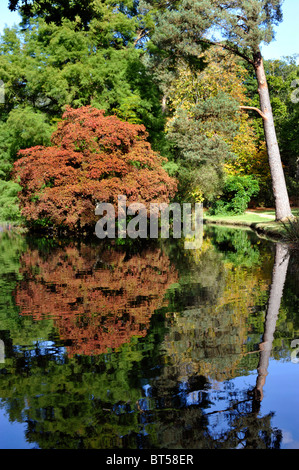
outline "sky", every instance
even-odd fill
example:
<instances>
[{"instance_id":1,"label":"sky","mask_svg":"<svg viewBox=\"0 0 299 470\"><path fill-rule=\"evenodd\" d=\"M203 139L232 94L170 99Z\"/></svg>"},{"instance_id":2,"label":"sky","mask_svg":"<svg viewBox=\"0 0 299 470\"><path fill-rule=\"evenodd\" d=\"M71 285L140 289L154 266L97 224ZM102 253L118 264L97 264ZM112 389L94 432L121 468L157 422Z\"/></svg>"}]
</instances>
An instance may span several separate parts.
<instances>
[{"instance_id":1,"label":"sky","mask_svg":"<svg viewBox=\"0 0 299 470\"><path fill-rule=\"evenodd\" d=\"M275 40L268 45L262 45L262 51L264 58L268 60L273 59L279 59L286 56L290 56L299 53L299 0L285 0L283 4L283 21L275 28L276 34Z\"/></svg>"},{"instance_id":2,"label":"sky","mask_svg":"<svg viewBox=\"0 0 299 470\"><path fill-rule=\"evenodd\" d=\"M283 7L283 21L279 26L275 28L276 32L276 38L271 44L262 46L262 52L265 59L278 59L299 53L299 25L298 21L299 17L299 0L284 0ZM0 32L2 32L5 26L12 26L20 21L18 13L8 11L8 0L1 0L0 13Z\"/></svg>"}]
</instances>

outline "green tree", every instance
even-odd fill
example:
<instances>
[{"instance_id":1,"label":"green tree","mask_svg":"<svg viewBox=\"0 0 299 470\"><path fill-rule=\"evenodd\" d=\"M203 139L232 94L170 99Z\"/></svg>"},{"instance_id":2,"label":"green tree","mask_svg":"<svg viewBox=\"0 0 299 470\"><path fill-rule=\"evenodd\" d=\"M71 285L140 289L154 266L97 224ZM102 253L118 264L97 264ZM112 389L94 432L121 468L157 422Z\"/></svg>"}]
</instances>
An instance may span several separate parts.
<instances>
[{"instance_id":1,"label":"green tree","mask_svg":"<svg viewBox=\"0 0 299 470\"><path fill-rule=\"evenodd\" d=\"M233 137L237 129L237 124L234 120L237 108L237 103L224 93L201 101L192 107L192 118L185 109L179 109L175 119L169 128L168 137L174 144L177 151L177 162L179 166L179 177L181 185L181 193L184 197L203 197L209 201L213 199L218 192L223 183L224 175L223 171L224 163L228 158L232 156L231 150L227 140Z\"/></svg>"},{"instance_id":2,"label":"green tree","mask_svg":"<svg viewBox=\"0 0 299 470\"><path fill-rule=\"evenodd\" d=\"M12 11L18 11L22 18L22 26L26 28L30 27L31 20L41 18L45 20L47 24L54 24L58 26L62 25L65 19L75 22L77 30L92 30L97 32L99 44L103 47L108 45L120 48L125 45L131 44L140 48L154 27L153 14L157 9L163 9L166 7L159 1L152 1L150 7L144 1L134 0L124 0L120 1L110 0L39 0L19 0L9 0L9 9Z\"/></svg>"},{"instance_id":3,"label":"green tree","mask_svg":"<svg viewBox=\"0 0 299 470\"><path fill-rule=\"evenodd\" d=\"M245 173L244 162L248 167L248 160L255 159L257 152L256 139L252 124L247 114L239 111L239 106L247 103L246 88L244 84L248 74L240 60L225 50L215 47L203 52L201 56L205 62L205 69L194 71L191 66L180 60L176 76L168 86L167 97L168 122L166 128L167 136L175 145L176 156L175 160L178 165L179 178L181 182L181 190L184 199L192 197L204 199L209 205L215 197L221 195L221 190L226 179L226 173L233 173L240 165L239 174Z\"/></svg>"},{"instance_id":4,"label":"green tree","mask_svg":"<svg viewBox=\"0 0 299 470\"><path fill-rule=\"evenodd\" d=\"M272 98L275 122L277 130L278 140L281 151L282 160L286 168L286 179L291 200L297 206L299 202L298 194L299 192L299 154L298 150L299 146L299 108L297 95L298 91L299 67L296 63L296 57L286 57L282 60L268 61L265 62L265 68Z\"/></svg>"},{"instance_id":5,"label":"green tree","mask_svg":"<svg viewBox=\"0 0 299 470\"><path fill-rule=\"evenodd\" d=\"M298 89L299 67L296 63L297 55L284 57L279 60L266 60L264 64L271 100L278 142L285 173L286 181L291 203L298 205L299 180L298 153L299 144L298 109ZM259 107L259 97L256 87L256 79L254 75L254 70L248 67L249 73L245 82L248 96L253 107ZM268 205L273 204L273 197L271 193L271 186L266 175L260 165L261 187L261 201ZM263 124L262 120L254 120L253 123L259 148L263 143L264 137ZM252 159L253 166L252 173L258 175L259 171L259 165L255 165L259 158Z\"/></svg>"},{"instance_id":6,"label":"green tree","mask_svg":"<svg viewBox=\"0 0 299 470\"><path fill-rule=\"evenodd\" d=\"M9 8L12 12L18 10L22 17L23 24L28 26L28 23L31 18L44 18L49 23L61 24L64 18L74 21L77 20L78 26L82 24L84 28L88 28L89 24L96 14L101 18L100 12L104 13L106 5L112 5L112 1L70 0L71 1L60 0L56 1L50 0L24 0L9 0ZM123 2L123 9L128 5L133 6L134 2L130 1ZM114 2L115 8L119 7L120 3Z\"/></svg>"},{"instance_id":7,"label":"green tree","mask_svg":"<svg viewBox=\"0 0 299 470\"><path fill-rule=\"evenodd\" d=\"M158 20L159 25L153 37L153 44L169 56L176 58L184 56L190 56L197 57L203 46L219 45L237 55L253 67L256 76L261 109L256 109L263 119L264 130L271 172L276 211L276 219L281 220L292 216L276 134L268 86L260 46L263 42L270 43L274 36L273 26L282 20L281 0L242 0L227 1L213 0L212 2L205 0L182 0L159 15Z\"/></svg>"},{"instance_id":8,"label":"green tree","mask_svg":"<svg viewBox=\"0 0 299 470\"><path fill-rule=\"evenodd\" d=\"M106 114L114 114L122 120L146 126L153 148L158 151L165 148L165 141L163 132L165 121L161 108L161 94L158 88L153 82L142 60L143 51L134 45L137 28L135 19L122 11L113 12L112 2L105 18L97 17L88 31L78 28L78 22L64 19L60 25L49 24L43 19L30 19L28 29L16 28L6 28L0 40L0 59L1 77L5 86L5 103L0 105L0 179L9 183L13 161L17 159L18 150L39 145L49 145L51 136L67 105L77 108L88 105L105 110ZM18 187L11 185L7 193L8 183L3 183L0 198L1 205L11 206L13 213L8 217L13 218L19 215L16 203Z\"/></svg>"},{"instance_id":9,"label":"green tree","mask_svg":"<svg viewBox=\"0 0 299 470\"><path fill-rule=\"evenodd\" d=\"M232 214L243 214L248 207L248 205L252 197L258 194L259 190L259 185L257 180L252 175L228 175L225 180L222 192L223 192L221 199L215 201L209 213L216 215L229 213Z\"/></svg>"}]
</instances>

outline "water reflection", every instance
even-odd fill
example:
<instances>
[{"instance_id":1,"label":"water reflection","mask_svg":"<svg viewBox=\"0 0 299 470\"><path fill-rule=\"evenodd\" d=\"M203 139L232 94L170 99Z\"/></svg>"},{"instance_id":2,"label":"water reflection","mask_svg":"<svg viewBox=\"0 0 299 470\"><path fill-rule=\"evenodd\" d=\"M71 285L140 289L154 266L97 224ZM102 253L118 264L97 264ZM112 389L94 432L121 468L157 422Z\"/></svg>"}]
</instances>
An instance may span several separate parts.
<instances>
[{"instance_id":1,"label":"water reflection","mask_svg":"<svg viewBox=\"0 0 299 470\"><path fill-rule=\"evenodd\" d=\"M25 441L41 448L280 448L283 441L283 431L274 420L280 409L267 409L264 395L265 377L269 370L269 359L288 361L291 354L291 341L298 333L298 258L284 247L257 239L251 232L217 228L206 230L201 251L184 250L178 242L136 250L100 244L92 245L71 243L59 246L40 240L28 240L13 234L3 234L0 245L0 288L0 337L5 347L5 362L0 365L0 403L12 423L26 423ZM281 383L281 397L292 391L285 391ZM288 407L287 401L282 398L281 407Z\"/></svg>"},{"instance_id":2,"label":"water reflection","mask_svg":"<svg viewBox=\"0 0 299 470\"><path fill-rule=\"evenodd\" d=\"M23 254L20 261L21 267L20 272L25 278L16 288L15 299L20 309L20 315L30 315L35 321L47 317L52 319L59 338L70 343L67 347L68 355L81 354L89 355L106 353L109 348L117 348L126 343L134 336L145 336L153 313L163 305L164 294L169 286L177 281L177 272L170 264L168 257L158 249L145 250L140 254L129 255L124 251L108 249L102 250L92 246L70 244L63 247L54 249L46 255L37 249L29 250Z\"/></svg>"},{"instance_id":3,"label":"water reflection","mask_svg":"<svg viewBox=\"0 0 299 470\"><path fill-rule=\"evenodd\" d=\"M269 362L273 345L274 336L280 308L283 295L283 291L286 279L287 271L289 263L290 254L287 246L277 243L275 253L275 260L273 270L272 280L264 328L263 342L259 346L260 352L260 356L258 368L258 376L256 386L254 390L254 399L259 402L263 400L263 390L268 372Z\"/></svg>"}]
</instances>

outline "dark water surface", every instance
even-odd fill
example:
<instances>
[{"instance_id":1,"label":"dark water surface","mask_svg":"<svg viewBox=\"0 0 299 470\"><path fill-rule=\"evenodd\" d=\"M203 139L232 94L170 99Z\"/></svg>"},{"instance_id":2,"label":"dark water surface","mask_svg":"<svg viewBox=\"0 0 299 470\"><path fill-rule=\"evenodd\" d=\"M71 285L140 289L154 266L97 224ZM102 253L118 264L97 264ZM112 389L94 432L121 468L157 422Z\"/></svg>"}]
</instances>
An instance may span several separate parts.
<instances>
[{"instance_id":1,"label":"dark water surface","mask_svg":"<svg viewBox=\"0 0 299 470\"><path fill-rule=\"evenodd\" d=\"M143 247L127 247L107 245L96 239L89 243L55 242L16 234L10 231L0 234L0 449L134 449L299 448L299 251L289 251L284 246L259 239L250 231L220 228L205 228L203 246L197 250L185 250L180 240Z\"/></svg>"}]
</instances>

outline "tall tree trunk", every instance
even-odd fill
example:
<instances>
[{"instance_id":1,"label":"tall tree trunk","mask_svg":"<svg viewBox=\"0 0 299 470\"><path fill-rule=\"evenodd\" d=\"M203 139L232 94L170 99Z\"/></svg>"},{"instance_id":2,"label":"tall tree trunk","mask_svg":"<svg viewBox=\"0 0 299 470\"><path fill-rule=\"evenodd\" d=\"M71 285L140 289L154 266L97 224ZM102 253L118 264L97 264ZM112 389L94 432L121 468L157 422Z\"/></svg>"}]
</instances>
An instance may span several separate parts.
<instances>
[{"instance_id":1,"label":"tall tree trunk","mask_svg":"<svg viewBox=\"0 0 299 470\"><path fill-rule=\"evenodd\" d=\"M262 401L263 397L263 389L268 371L269 362L272 349L272 345L282 297L290 257L288 248L277 242L276 247L275 261L273 269L272 280L268 304L265 322L263 341L260 345L260 357L258 369L258 375L255 390L254 389L255 400Z\"/></svg>"},{"instance_id":2,"label":"tall tree trunk","mask_svg":"<svg viewBox=\"0 0 299 470\"><path fill-rule=\"evenodd\" d=\"M260 99L261 111L265 116L263 120L264 124L265 137L266 141L270 168L272 180L272 184L275 201L276 215L276 220L283 220L292 217L292 214L287 189L285 179L276 133L267 81L264 69L263 60L261 54L257 53L254 59L254 66L258 83L258 90Z\"/></svg>"}]
</instances>

